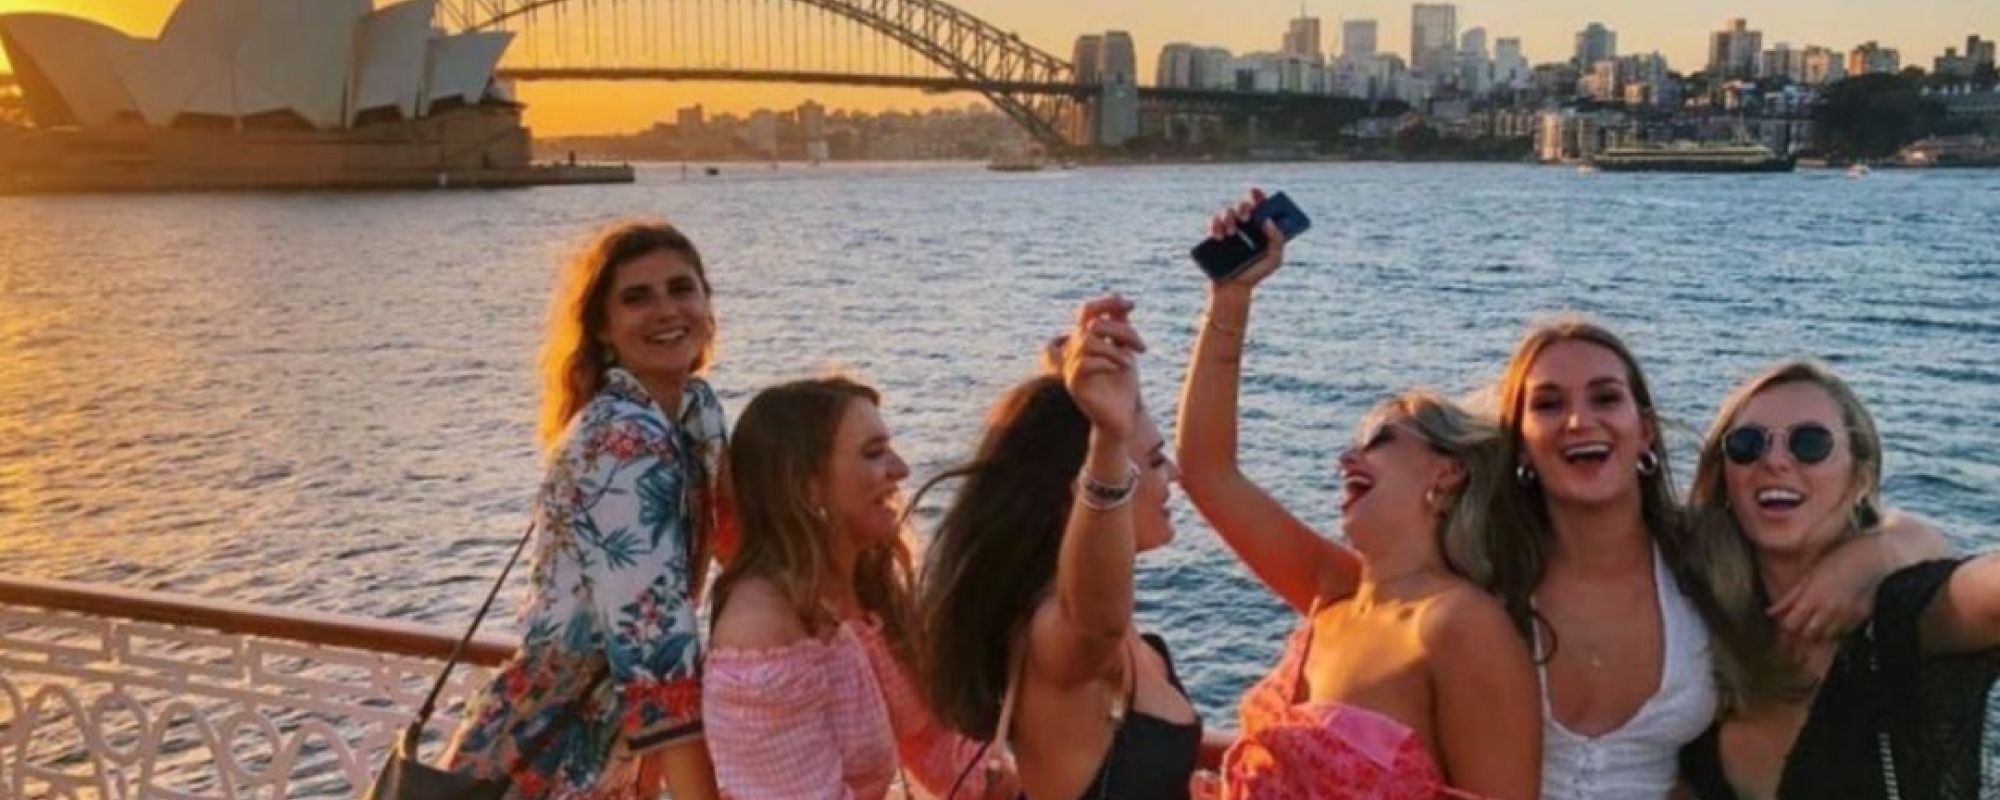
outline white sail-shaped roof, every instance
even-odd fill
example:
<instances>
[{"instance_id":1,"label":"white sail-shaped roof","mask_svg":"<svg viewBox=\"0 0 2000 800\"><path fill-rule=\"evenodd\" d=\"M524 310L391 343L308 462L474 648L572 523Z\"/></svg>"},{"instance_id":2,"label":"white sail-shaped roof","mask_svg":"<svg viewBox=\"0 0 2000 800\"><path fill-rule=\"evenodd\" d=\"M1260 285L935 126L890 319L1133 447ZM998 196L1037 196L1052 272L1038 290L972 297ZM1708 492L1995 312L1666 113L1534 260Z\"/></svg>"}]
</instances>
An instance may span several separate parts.
<instances>
[{"instance_id":1,"label":"white sail-shaped roof","mask_svg":"<svg viewBox=\"0 0 2000 800\"><path fill-rule=\"evenodd\" d=\"M446 99L459 99L468 104L475 104L484 97L500 60L514 35L508 32L480 32L435 38L430 41L430 70L423 111L427 115L433 104Z\"/></svg>"},{"instance_id":2,"label":"white sail-shaped roof","mask_svg":"<svg viewBox=\"0 0 2000 800\"><path fill-rule=\"evenodd\" d=\"M343 126L347 83L358 27L369 10L369 0L261 0L263 12L237 49L234 67L239 82L251 79L274 95L283 109L289 110L319 128L337 128ZM244 113L257 113L245 107Z\"/></svg>"},{"instance_id":3,"label":"white sail-shaped roof","mask_svg":"<svg viewBox=\"0 0 2000 800\"><path fill-rule=\"evenodd\" d=\"M350 126L361 112L388 107L395 107L405 119L416 119L427 74L426 61L436 0L408 0L370 13L360 25L358 56L346 120Z\"/></svg>"},{"instance_id":4,"label":"white sail-shaped roof","mask_svg":"<svg viewBox=\"0 0 2000 800\"><path fill-rule=\"evenodd\" d=\"M135 41L110 27L80 18L44 13L0 14L0 47L4 47L11 65L29 91L26 106L40 125L102 126L121 114L137 110L132 97L113 71L101 68L111 54ZM42 83L54 96L44 97L31 89Z\"/></svg>"}]
</instances>

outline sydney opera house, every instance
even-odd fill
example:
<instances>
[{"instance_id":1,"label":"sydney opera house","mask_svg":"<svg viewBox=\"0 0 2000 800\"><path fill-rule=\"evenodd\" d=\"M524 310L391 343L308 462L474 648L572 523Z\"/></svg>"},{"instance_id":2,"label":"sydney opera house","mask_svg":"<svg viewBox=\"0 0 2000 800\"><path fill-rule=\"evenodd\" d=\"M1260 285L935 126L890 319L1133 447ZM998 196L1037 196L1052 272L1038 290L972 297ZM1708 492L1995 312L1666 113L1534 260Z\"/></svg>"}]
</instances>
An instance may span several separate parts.
<instances>
[{"instance_id":1,"label":"sydney opera house","mask_svg":"<svg viewBox=\"0 0 2000 800\"><path fill-rule=\"evenodd\" d=\"M434 28L437 0L406 0L377 9L370 0L182 0L156 39L136 38L83 18L43 13L0 14L0 40L13 70L30 128L0 132L0 191L128 189L345 188L513 184L630 179L628 168L532 167L529 132L521 125L521 110L494 75L513 34L501 32L442 33Z\"/></svg>"}]
</instances>

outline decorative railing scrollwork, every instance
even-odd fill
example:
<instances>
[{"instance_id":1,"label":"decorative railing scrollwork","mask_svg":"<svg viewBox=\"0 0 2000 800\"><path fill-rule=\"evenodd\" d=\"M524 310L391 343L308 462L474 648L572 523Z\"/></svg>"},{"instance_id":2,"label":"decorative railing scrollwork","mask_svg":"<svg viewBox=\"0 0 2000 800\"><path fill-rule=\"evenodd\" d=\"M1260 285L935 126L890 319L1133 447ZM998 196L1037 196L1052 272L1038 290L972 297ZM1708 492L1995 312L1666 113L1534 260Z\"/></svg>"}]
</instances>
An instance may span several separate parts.
<instances>
[{"instance_id":1,"label":"decorative railing scrollwork","mask_svg":"<svg viewBox=\"0 0 2000 800\"><path fill-rule=\"evenodd\" d=\"M457 637L451 630L347 616L299 612L70 583L0 577L0 800L214 800L355 797L365 790L394 736L407 724ZM456 671L425 739L431 757L455 724L461 700L515 647L510 637L485 635L471 648L467 665Z\"/></svg>"}]
</instances>

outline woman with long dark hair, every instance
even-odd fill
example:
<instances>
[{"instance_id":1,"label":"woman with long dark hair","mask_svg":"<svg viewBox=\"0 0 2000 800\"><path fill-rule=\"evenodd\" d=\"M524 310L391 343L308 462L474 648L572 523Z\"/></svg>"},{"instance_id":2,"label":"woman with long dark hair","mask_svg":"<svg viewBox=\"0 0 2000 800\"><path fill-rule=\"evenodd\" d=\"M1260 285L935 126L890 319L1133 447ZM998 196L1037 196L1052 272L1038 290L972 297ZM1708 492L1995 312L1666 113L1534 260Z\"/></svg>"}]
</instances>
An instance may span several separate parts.
<instances>
[{"instance_id":1,"label":"woman with long dark hair","mask_svg":"<svg viewBox=\"0 0 2000 800\"><path fill-rule=\"evenodd\" d=\"M540 435L547 466L537 503L532 593L523 611L521 649L472 699L446 759L454 770L511 781L510 798L655 798L664 786L677 798L715 797L712 769L703 742L699 702L701 649L694 615L712 544L726 515L719 487L727 421L714 393L700 375L712 360L717 325L701 256L685 236L665 223L631 223L608 228L565 269L552 306L542 356L543 393Z\"/></svg>"},{"instance_id":2,"label":"woman with long dark hair","mask_svg":"<svg viewBox=\"0 0 2000 800\"><path fill-rule=\"evenodd\" d=\"M1036 377L1010 390L991 414L973 462L946 475L964 480L932 539L918 603L923 636L922 682L939 717L957 730L1010 752L1027 796L1040 800L1083 798L1186 798L1201 744L1201 724L1173 670L1163 639L1139 635L1133 623L1134 557L1170 542L1173 531L1165 504L1175 472L1160 434L1140 403L1137 362L1143 343L1129 320L1131 302L1113 296L1084 304L1060 354L1061 374Z\"/></svg>"},{"instance_id":3,"label":"woman with long dark hair","mask_svg":"<svg viewBox=\"0 0 2000 800\"><path fill-rule=\"evenodd\" d=\"M934 793L942 792L974 759L978 747L935 722L908 676L916 647L910 583L911 561L903 523L901 485L908 473L880 413L880 397L871 387L838 377L793 382L761 391L744 410L731 446L731 481L740 509L740 543L714 588L714 628L703 691L703 707L721 789L734 800L880 800L901 771ZM1003 778L972 783L966 797L1012 797L1012 783Z\"/></svg>"}]
</instances>

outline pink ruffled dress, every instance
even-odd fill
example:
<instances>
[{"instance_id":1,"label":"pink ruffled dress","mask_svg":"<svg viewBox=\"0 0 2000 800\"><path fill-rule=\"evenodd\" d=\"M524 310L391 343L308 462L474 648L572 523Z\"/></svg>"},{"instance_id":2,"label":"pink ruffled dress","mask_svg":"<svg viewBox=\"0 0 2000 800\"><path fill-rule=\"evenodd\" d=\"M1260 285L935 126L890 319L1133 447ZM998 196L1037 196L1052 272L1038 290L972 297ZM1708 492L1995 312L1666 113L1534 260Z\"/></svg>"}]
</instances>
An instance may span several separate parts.
<instances>
[{"instance_id":1,"label":"pink ruffled dress","mask_svg":"<svg viewBox=\"0 0 2000 800\"><path fill-rule=\"evenodd\" d=\"M942 796L979 753L979 742L957 735L934 719L876 625L846 621L827 640L809 639L778 648L752 649L716 648L709 654L703 679L703 712L710 749L724 796L733 800L877 800L887 795L900 769L928 792ZM959 798L1013 797L1014 786L986 786L982 769L974 768L959 791Z\"/></svg>"},{"instance_id":2,"label":"pink ruffled dress","mask_svg":"<svg viewBox=\"0 0 2000 800\"><path fill-rule=\"evenodd\" d=\"M1240 706L1241 738L1224 754L1221 778L1223 800L1436 800L1440 798L1477 798L1446 786L1443 776L1417 732L1386 714L1337 702L1301 701L1304 669L1311 644L1313 615L1308 615L1304 626L1292 635L1276 668L1245 695Z\"/></svg>"}]
</instances>

